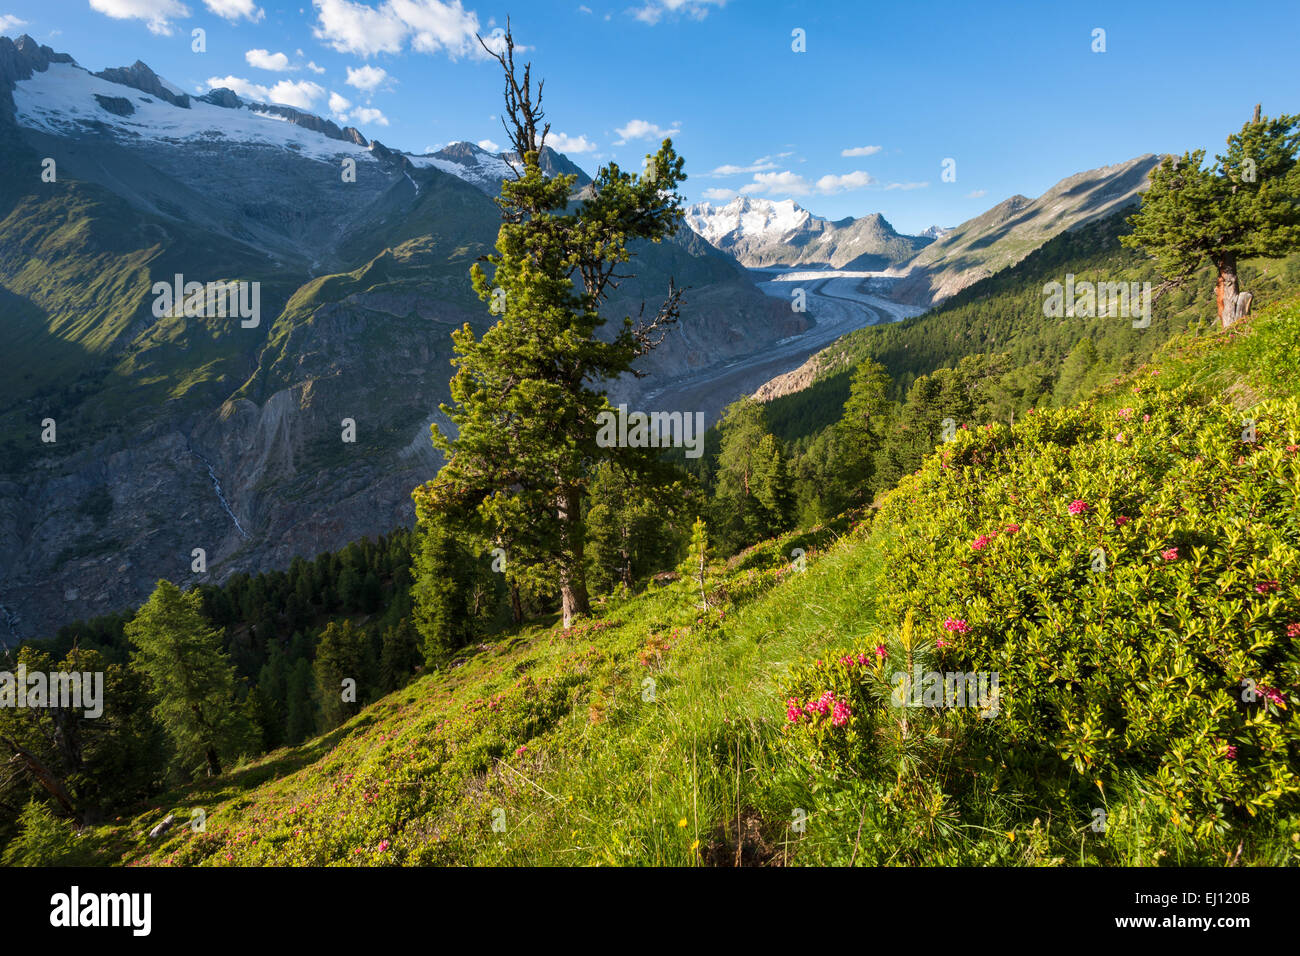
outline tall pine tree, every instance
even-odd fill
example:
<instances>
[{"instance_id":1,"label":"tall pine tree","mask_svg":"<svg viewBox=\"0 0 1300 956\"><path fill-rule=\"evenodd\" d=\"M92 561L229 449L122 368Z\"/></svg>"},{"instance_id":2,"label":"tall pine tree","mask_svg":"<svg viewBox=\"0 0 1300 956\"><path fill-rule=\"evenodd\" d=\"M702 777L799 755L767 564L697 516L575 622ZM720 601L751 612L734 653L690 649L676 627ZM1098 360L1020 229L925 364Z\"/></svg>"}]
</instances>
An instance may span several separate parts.
<instances>
[{"instance_id":1,"label":"tall pine tree","mask_svg":"<svg viewBox=\"0 0 1300 956\"><path fill-rule=\"evenodd\" d=\"M415 492L433 510L475 514L485 539L508 541L513 576L539 590L558 589L565 626L589 609L584 560L583 501L594 465L619 453L596 444L597 414L608 408L602 385L632 370L633 360L654 348L677 317L681 293L672 287L654 319L634 323L628 316L614 336L597 336L605 321L598 310L625 275L617 270L631 258L627 243L637 240L661 241L675 232L682 219L681 198L674 190L684 178L683 163L666 139L642 175L628 174L613 163L601 168L583 198L572 202L575 175L545 176L540 165L549 123L543 125L542 82L533 87L530 64L517 71L512 33L506 29L503 53L484 47L501 64L505 82L504 126L514 148L514 178L504 181L498 201L503 217L489 273L477 264L472 273L474 288L500 319L478 339L468 324L453 335L458 370L451 382L452 405L442 407L456 427L452 436L433 426L434 441L447 457L436 479Z\"/></svg>"}]
</instances>

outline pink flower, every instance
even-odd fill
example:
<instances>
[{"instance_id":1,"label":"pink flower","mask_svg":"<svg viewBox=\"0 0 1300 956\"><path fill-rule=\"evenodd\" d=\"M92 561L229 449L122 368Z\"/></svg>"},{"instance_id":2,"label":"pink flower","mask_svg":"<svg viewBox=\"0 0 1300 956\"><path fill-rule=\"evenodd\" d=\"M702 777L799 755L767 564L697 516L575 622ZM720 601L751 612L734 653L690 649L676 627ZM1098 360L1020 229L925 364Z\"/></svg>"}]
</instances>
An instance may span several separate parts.
<instances>
[{"instance_id":1,"label":"pink flower","mask_svg":"<svg viewBox=\"0 0 1300 956\"><path fill-rule=\"evenodd\" d=\"M963 633L967 633L970 628L968 622L963 619L955 619L948 617L943 624L943 627L950 632Z\"/></svg>"},{"instance_id":2,"label":"pink flower","mask_svg":"<svg viewBox=\"0 0 1300 956\"><path fill-rule=\"evenodd\" d=\"M851 711L847 704L843 701L835 701L831 722L836 727L844 726L848 721L851 716Z\"/></svg>"},{"instance_id":3,"label":"pink flower","mask_svg":"<svg viewBox=\"0 0 1300 956\"><path fill-rule=\"evenodd\" d=\"M839 663L851 667L855 663L854 658L850 655L846 655L839 658Z\"/></svg>"},{"instance_id":4,"label":"pink flower","mask_svg":"<svg viewBox=\"0 0 1300 956\"><path fill-rule=\"evenodd\" d=\"M857 663L861 666L865 666L868 662L869 659L865 653L865 652L858 654ZM1298 624L1297 627L1300 627Z\"/></svg>"},{"instance_id":5,"label":"pink flower","mask_svg":"<svg viewBox=\"0 0 1300 956\"><path fill-rule=\"evenodd\" d=\"M521 745L516 749L515 754L517 757L523 755L528 749L526 745Z\"/></svg>"},{"instance_id":6,"label":"pink flower","mask_svg":"<svg viewBox=\"0 0 1300 956\"><path fill-rule=\"evenodd\" d=\"M1121 515L1115 519L1115 523L1117 527L1122 527L1130 522L1132 519L1126 516Z\"/></svg>"},{"instance_id":7,"label":"pink flower","mask_svg":"<svg viewBox=\"0 0 1300 956\"><path fill-rule=\"evenodd\" d=\"M1123 431L1116 433L1114 440L1118 443L1123 443L1126 441Z\"/></svg>"},{"instance_id":8,"label":"pink flower","mask_svg":"<svg viewBox=\"0 0 1300 956\"><path fill-rule=\"evenodd\" d=\"M383 852L387 850L390 845L388 840L382 840L378 845L377 849L379 852Z\"/></svg>"},{"instance_id":9,"label":"pink flower","mask_svg":"<svg viewBox=\"0 0 1300 956\"><path fill-rule=\"evenodd\" d=\"M1125 419L1131 419L1133 415L1133 408L1123 408L1118 411L1118 417Z\"/></svg>"},{"instance_id":10,"label":"pink flower","mask_svg":"<svg viewBox=\"0 0 1300 956\"><path fill-rule=\"evenodd\" d=\"M1089 505L1082 500L1076 499L1069 504L1068 510L1071 515L1078 515L1084 513L1089 509Z\"/></svg>"},{"instance_id":11,"label":"pink flower","mask_svg":"<svg viewBox=\"0 0 1300 956\"><path fill-rule=\"evenodd\" d=\"M1015 534L1020 530L1020 526L1017 524L1010 524L1006 526L1005 532L1009 534Z\"/></svg>"},{"instance_id":12,"label":"pink flower","mask_svg":"<svg viewBox=\"0 0 1300 956\"><path fill-rule=\"evenodd\" d=\"M1271 593L1277 591L1280 584L1276 581L1263 581L1255 584L1255 589L1258 593L1263 594Z\"/></svg>"},{"instance_id":13,"label":"pink flower","mask_svg":"<svg viewBox=\"0 0 1300 956\"><path fill-rule=\"evenodd\" d=\"M1287 632L1287 636L1290 638L1300 637L1300 622L1288 625Z\"/></svg>"},{"instance_id":14,"label":"pink flower","mask_svg":"<svg viewBox=\"0 0 1300 956\"><path fill-rule=\"evenodd\" d=\"M936 648L943 648L949 646L947 642L940 636L936 641Z\"/></svg>"},{"instance_id":15,"label":"pink flower","mask_svg":"<svg viewBox=\"0 0 1300 956\"><path fill-rule=\"evenodd\" d=\"M1143 417L1143 421L1145 422L1149 422L1150 420L1150 415L1148 414L1144 414Z\"/></svg>"},{"instance_id":16,"label":"pink flower","mask_svg":"<svg viewBox=\"0 0 1300 956\"><path fill-rule=\"evenodd\" d=\"M984 535L981 535L973 540L970 545L972 550L978 551L987 546L990 542L990 538Z\"/></svg>"},{"instance_id":17,"label":"pink flower","mask_svg":"<svg viewBox=\"0 0 1300 956\"><path fill-rule=\"evenodd\" d=\"M1179 552L1177 548L1170 548L1161 552L1162 559L1168 562L1176 561L1179 557Z\"/></svg>"},{"instance_id":18,"label":"pink flower","mask_svg":"<svg viewBox=\"0 0 1300 956\"><path fill-rule=\"evenodd\" d=\"M1234 760L1237 756L1237 746L1229 744L1226 747L1224 752L1227 759Z\"/></svg>"},{"instance_id":19,"label":"pink flower","mask_svg":"<svg viewBox=\"0 0 1300 956\"><path fill-rule=\"evenodd\" d=\"M787 708L787 720L791 723L798 723L802 716L802 711L796 699L792 698L786 700Z\"/></svg>"},{"instance_id":20,"label":"pink flower","mask_svg":"<svg viewBox=\"0 0 1300 956\"><path fill-rule=\"evenodd\" d=\"M882 645L877 645L875 649L875 653L878 659L885 659L888 655L886 648Z\"/></svg>"},{"instance_id":21,"label":"pink flower","mask_svg":"<svg viewBox=\"0 0 1300 956\"><path fill-rule=\"evenodd\" d=\"M1277 706L1285 706L1285 699L1276 689L1259 684L1258 690L1267 700Z\"/></svg>"}]
</instances>

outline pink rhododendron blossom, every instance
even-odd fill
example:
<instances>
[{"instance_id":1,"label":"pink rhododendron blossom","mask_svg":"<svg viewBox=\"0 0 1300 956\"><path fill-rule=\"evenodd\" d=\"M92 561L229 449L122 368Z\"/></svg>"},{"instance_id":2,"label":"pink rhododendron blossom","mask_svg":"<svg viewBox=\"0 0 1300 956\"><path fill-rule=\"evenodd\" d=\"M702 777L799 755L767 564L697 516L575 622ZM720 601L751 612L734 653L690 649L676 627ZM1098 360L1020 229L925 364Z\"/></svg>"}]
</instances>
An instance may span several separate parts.
<instances>
[{"instance_id":1,"label":"pink rhododendron blossom","mask_svg":"<svg viewBox=\"0 0 1300 956\"><path fill-rule=\"evenodd\" d=\"M952 632L961 633L967 633L970 628L968 622L963 619L955 619L948 617L943 624L944 628Z\"/></svg>"},{"instance_id":2,"label":"pink rhododendron blossom","mask_svg":"<svg viewBox=\"0 0 1300 956\"><path fill-rule=\"evenodd\" d=\"M981 535L973 540L970 545L971 549L977 551L981 550L989 544L991 539L985 535Z\"/></svg>"},{"instance_id":3,"label":"pink rhododendron blossom","mask_svg":"<svg viewBox=\"0 0 1300 956\"><path fill-rule=\"evenodd\" d=\"M1081 499L1077 499L1072 501L1068 507L1068 510L1071 515L1078 515L1084 513L1089 509L1089 505Z\"/></svg>"},{"instance_id":4,"label":"pink rhododendron blossom","mask_svg":"<svg viewBox=\"0 0 1300 956\"><path fill-rule=\"evenodd\" d=\"M835 701L831 722L833 726L839 727L845 725L851 716L851 711L847 704L843 701Z\"/></svg>"},{"instance_id":5,"label":"pink rhododendron blossom","mask_svg":"<svg viewBox=\"0 0 1300 956\"><path fill-rule=\"evenodd\" d=\"M1178 548L1174 547L1161 552L1161 556L1163 560L1170 562L1178 560L1179 556Z\"/></svg>"}]
</instances>

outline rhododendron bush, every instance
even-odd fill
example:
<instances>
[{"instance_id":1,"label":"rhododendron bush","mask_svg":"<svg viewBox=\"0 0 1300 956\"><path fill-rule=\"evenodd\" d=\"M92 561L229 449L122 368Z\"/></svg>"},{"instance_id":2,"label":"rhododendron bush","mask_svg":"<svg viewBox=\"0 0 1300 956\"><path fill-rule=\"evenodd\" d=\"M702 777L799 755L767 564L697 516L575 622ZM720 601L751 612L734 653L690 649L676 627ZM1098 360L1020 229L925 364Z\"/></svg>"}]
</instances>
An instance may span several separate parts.
<instances>
[{"instance_id":1,"label":"rhododendron bush","mask_svg":"<svg viewBox=\"0 0 1300 956\"><path fill-rule=\"evenodd\" d=\"M918 641L955 669L1000 673L998 716L975 724L962 714L965 733L980 732L979 760L1003 768L1016 790L1065 803L1083 816L1124 789L1192 836L1221 830L1270 808L1294 812L1300 792L1300 727L1296 719L1300 673L1300 500L1300 408L1294 399L1258 404L1248 416L1185 387L1172 391L1134 389L1122 408L1089 405L1031 413L1013 426L961 430L887 497L874 524L886 565L881 602L882 617L897 631L911 611ZM835 735L853 733L861 750L873 747L861 705L845 692L861 652L869 661L880 635L864 635L843 662L798 670L787 710L793 724L815 726L827 753L845 745ZM837 727L833 702L843 699L853 714Z\"/></svg>"}]
</instances>

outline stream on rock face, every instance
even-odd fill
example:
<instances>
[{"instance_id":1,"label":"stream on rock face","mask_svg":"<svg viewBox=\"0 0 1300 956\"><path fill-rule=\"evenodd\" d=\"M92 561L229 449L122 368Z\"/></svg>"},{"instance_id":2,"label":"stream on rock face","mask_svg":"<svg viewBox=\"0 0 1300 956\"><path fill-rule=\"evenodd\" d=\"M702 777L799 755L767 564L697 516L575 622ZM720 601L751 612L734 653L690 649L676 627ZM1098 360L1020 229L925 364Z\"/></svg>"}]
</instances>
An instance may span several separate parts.
<instances>
[{"instance_id":1,"label":"stream on rock face","mask_svg":"<svg viewBox=\"0 0 1300 956\"><path fill-rule=\"evenodd\" d=\"M250 537L244 530L224 495L220 482L211 463L207 459L192 448L187 446L188 450L206 466L216 494L224 510L230 517L239 533L246 539Z\"/></svg>"}]
</instances>

